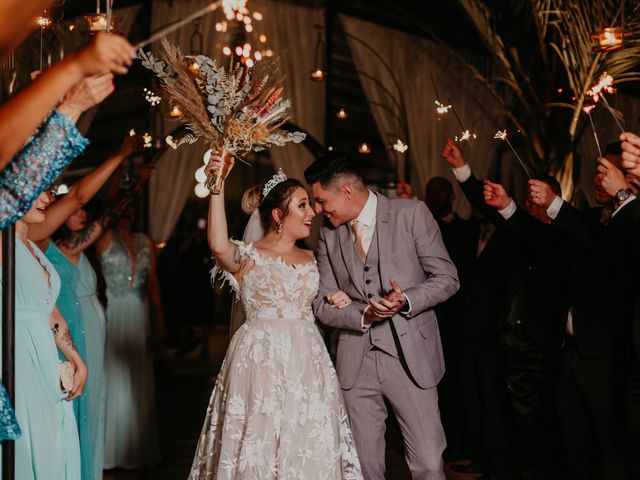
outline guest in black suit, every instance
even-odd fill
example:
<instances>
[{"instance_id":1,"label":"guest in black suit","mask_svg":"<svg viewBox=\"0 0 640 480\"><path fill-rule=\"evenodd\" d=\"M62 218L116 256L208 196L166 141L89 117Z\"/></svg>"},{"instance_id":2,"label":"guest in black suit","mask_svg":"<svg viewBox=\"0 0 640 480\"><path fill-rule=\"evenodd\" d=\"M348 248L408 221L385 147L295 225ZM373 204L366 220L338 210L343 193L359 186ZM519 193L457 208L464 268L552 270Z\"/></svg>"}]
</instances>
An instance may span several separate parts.
<instances>
[{"instance_id":1,"label":"guest in black suit","mask_svg":"<svg viewBox=\"0 0 640 480\"><path fill-rule=\"evenodd\" d=\"M584 215L563 200L545 184L533 179L530 183L530 200L544 208L553 220L551 224L572 241L570 274L568 278L570 307L566 322L566 338L562 356L557 397L559 415L567 450L570 479L625 479L623 422L621 418L625 344L624 339L631 313L628 264L622 248L618 245L620 237L609 215L600 215L599 221L594 221L593 210ZM603 193L607 190L598 188L598 199L603 205L602 211L615 210L615 197ZM620 174L624 185L624 176L616 166L620 164L620 159L611 154L609 160L600 159L601 165ZM602 184L603 174L599 173L594 181L598 187Z\"/></svg>"},{"instance_id":2,"label":"guest in black suit","mask_svg":"<svg viewBox=\"0 0 640 480\"><path fill-rule=\"evenodd\" d=\"M504 232L511 245L502 252L507 268L504 274L508 282L503 310L500 314L502 337L506 350L506 376L518 433L522 441L522 479L540 479L549 477L552 470L552 453L555 413L553 394L562 337L563 319L566 315L567 305L563 274L567 247L557 233L548 224L550 220L542 209L525 201L526 211L517 207L500 185L487 181L481 182L474 177L455 143L448 141L444 152L471 203L478 208L484 210L499 232ZM559 194L561 188L553 178L544 178L549 183Z\"/></svg>"},{"instance_id":3,"label":"guest in black suit","mask_svg":"<svg viewBox=\"0 0 640 480\"><path fill-rule=\"evenodd\" d=\"M504 374L503 352L499 347L500 322L508 292L507 286L514 243L511 233L503 229L496 229L495 225L500 219L496 211L485 204L481 184L472 176L458 179L465 195L475 209L467 231L458 233L457 241L459 252L457 258L461 288L454 306L455 315L459 324L458 331L459 364L464 402L469 434L469 445L471 462L468 466L452 465L452 470L463 473L483 473L483 478L508 477L507 447L505 419L508 403ZM457 147L452 142L443 149L443 157L452 166L466 165Z\"/></svg>"}]
</instances>

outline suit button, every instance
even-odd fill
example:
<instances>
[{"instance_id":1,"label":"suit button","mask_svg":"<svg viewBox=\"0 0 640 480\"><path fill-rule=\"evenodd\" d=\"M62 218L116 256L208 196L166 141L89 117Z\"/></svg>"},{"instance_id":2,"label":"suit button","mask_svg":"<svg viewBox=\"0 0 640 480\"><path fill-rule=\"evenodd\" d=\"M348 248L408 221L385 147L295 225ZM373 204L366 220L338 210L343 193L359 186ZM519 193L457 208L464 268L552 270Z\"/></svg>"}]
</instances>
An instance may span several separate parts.
<instances>
[{"instance_id":1,"label":"suit button","mask_svg":"<svg viewBox=\"0 0 640 480\"><path fill-rule=\"evenodd\" d=\"M369 272L370 268L371 267L365 266L364 269L365 272Z\"/></svg>"},{"instance_id":2,"label":"suit button","mask_svg":"<svg viewBox=\"0 0 640 480\"><path fill-rule=\"evenodd\" d=\"M365 283L368 285L372 282L370 281L372 280L368 279L364 281L366 282Z\"/></svg>"},{"instance_id":3,"label":"suit button","mask_svg":"<svg viewBox=\"0 0 640 480\"><path fill-rule=\"evenodd\" d=\"M369 293L367 294L367 298L372 298L373 296L373 294Z\"/></svg>"}]
</instances>

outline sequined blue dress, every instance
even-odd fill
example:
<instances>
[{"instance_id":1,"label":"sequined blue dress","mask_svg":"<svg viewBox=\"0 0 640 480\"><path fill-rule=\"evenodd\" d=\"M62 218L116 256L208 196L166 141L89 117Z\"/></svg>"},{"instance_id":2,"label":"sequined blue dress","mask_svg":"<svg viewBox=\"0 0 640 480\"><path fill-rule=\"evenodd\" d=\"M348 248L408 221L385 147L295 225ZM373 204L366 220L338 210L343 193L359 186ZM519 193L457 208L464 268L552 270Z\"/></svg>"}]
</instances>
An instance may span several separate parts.
<instances>
[{"instance_id":1,"label":"sequined blue dress","mask_svg":"<svg viewBox=\"0 0 640 480\"><path fill-rule=\"evenodd\" d=\"M10 402L6 391L1 382L0 384L0 441L11 440L17 439L20 435L20 431L13 408Z\"/></svg>"},{"instance_id":2,"label":"sequined blue dress","mask_svg":"<svg viewBox=\"0 0 640 480\"><path fill-rule=\"evenodd\" d=\"M44 254L55 268L61 280L61 288L56 303L57 307L67 323L72 338L80 356L86 362L87 353L85 343L85 326L79 299L76 292L80 281L80 271L59 249L51 240ZM90 420L93 414L89 410L89 398L91 394L86 384L82 395L72 401L77 423L81 451L82 479L87 480L93 480L93 441L90 428ZM65 361L64 357L60 354L60 360Z\"/></svg>"},{"instance_id":3,"label":"sequined blue dress","mask_svg":"<svg viewBox=\"0 0 640 480\"><path fill-rule=\"evenodd\" d=\"M58 177L69 163L83 152L89 142L82 136L68 116L54 111L38 130L32 139L12 160L0 173L0 229L12 224L25 215L39 195L43 191Z\"/></svg>"},{"instance_id":4,"label":"sequined blue dress","mask_svg":"<svg viewBox=\"0 0 640 480\"><path fill-rule=\"evenodd\" d=\"M16 415L22 434L15 442L16 480L81 480L78 434L72 403L63 399L68 395L61 393L58 352L49 323L49 319L60 290L60 279L54 267L32 242L29 242L33 255L22 241L17 240L15 250L16 259L15 298L15 325Z\"/></svg>"},{"instance_id":5,"label":"sequined blue dress","mask_svg":"<svg viewBox=\"0 0 640 480\"><path fill-rule=\"evenodd\" d=\"M106 375L105 460L104 468L138 468L152 466L159 460L159 452L156 428L155 410L153 357L148 348L149 328L149 313L146 290L146 283L150 268L149 238L142 234L134 234L134 263L125 242L116 234L112 242L102 254L100 259L107 286L107 339L105 365Z\"/></svg>"}]
</instances>

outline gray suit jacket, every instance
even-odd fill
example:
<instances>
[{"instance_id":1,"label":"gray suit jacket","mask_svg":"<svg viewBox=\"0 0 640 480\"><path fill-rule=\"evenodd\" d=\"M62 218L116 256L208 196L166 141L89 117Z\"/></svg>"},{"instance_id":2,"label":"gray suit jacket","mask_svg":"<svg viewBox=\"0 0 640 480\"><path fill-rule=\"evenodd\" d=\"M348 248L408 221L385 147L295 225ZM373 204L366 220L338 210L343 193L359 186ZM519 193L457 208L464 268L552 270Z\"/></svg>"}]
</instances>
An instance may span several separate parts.
<instances>
[{"instance_id":1,"label":"gray suit jacket","mask_svg":"<svg viewBox=\"0 0 640 480\"><path fill-rule=\"evenodd\" d=\"M434 307L454 294L459 288L457 272L444 246L438 226L424 202L412 200L390 199L378 193L376 226L377 230L381 284L386 291L391 291L389 279L394 277L410 301L412 311L406 317L400 314L372 326L371 334L392 335L389 321L393 322L408 373L420 388L433 388L445 373L440 339ZM336 369L343 390L352 388L358 377L364 355L371 347L369 333L362 330L361 319L368 302L364 292L363 279L353 274L356 264L355 253L348 223L335 229L326 227L321 230L317 255L320 278L319 294L314 302L314 312L322 323L341 329L338 342ZM343 309L332 308L325 300L325 294L340 289L350 296L354 303Z\"/></svg>"}]
</instances>

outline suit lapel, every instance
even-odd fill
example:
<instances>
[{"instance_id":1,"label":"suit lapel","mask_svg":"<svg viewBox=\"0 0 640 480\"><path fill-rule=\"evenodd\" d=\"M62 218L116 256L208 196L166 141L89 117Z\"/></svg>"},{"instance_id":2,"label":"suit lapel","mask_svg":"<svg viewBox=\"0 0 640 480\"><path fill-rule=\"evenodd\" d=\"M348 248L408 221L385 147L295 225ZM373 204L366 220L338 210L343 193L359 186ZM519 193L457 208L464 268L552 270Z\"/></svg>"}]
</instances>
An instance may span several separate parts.
<instances>
[{"instance_id":1,"label":"suit lapel","mask_svg":"<svg viewBox=\"0 0 640 480\"><path fill-rule=\"evenodd\" d=\"M377 194L377 198L378 202L376 216L376 225L378 246L378 266L382 289L385 293L390 287L388 273L392 270L389 264L391 260L390 255L386 254L387 250L391 248L391 221L390 202L385 196Z\"/></svg>"},{"instance_id":2,"label":"suit lapel","mask_svg":"<svg viewBox=\"0 0 640 480\"><path fill-rule=\"evenodd\" d=\"M346 269L348 272L353 284L361 295L364 297L364 290L361 278L356 274L357 266L355 255L355 250L350 231L350 227L347 223L338 228L339 242L340 247L343 259Z\"/></svg>"}]
</instances>

